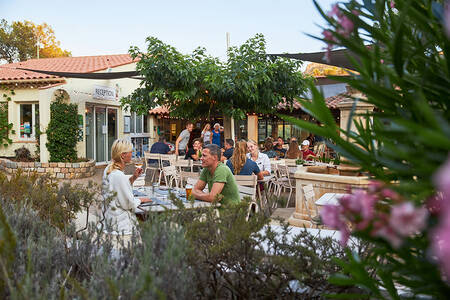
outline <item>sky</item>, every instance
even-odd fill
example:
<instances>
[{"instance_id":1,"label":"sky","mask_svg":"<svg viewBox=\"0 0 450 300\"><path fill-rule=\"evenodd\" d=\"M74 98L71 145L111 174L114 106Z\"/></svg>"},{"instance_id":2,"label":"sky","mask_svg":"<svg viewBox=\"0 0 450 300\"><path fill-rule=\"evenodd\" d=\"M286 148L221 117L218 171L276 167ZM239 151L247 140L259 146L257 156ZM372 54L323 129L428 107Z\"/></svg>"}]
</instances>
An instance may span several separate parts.
<instances>
[{"instance_id":1,"label":"sky","mask_svg":"<svg viewBox=\"0 0 450 300\"><path fill-rule=\"evenodd\" d=\"M226 33L230 32L230 46L238 46L259 32L265 35L267 53L293 53L322 51L325 44L306 35L308 33L319 37L324 23L311 0L191 0L187 1L171 0L160 1L148 0L137 1L129 0L89 0L56 1L38 0L0 0L0 16L9 22L29 20L37 24L45 22L54 29L56 38L61 42L61 48L72 52L72 56L82 56L127 53L130 46L136 46L145 51L145 38L152 35L187 55L200 46L206 48L208 54L222 59L226 59ZM320 4L326 12L336 0L318 0Z\"/></svg>"}]
</instances>

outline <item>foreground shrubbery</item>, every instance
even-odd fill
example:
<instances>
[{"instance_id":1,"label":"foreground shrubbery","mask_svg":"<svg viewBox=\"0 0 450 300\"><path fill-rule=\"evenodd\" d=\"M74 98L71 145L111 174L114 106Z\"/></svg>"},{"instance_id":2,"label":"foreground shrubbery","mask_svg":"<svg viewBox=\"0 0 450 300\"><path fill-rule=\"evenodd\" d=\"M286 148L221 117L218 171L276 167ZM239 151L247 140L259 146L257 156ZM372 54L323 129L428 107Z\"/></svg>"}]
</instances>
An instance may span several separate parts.
<instances>
[{"instance_id":1,"label":"foreground shrubbery","mask_svg":"<svg viewBox=\"0 0 450 300\"><path fill-rule=\"evenodd\" d=\"M59 188L50 182L36 183L34 177L28 178L17 175L9 181L4 178L0 190L0 235L1 271L0 299L29 298L156 298L292 298L318 298L325 293L337 293L353 289L334 286L327 282L329 274L339 271L340 267L333 262L332 257L343 257L343 250L333 239L316 239L305 232L295 237L287 238L287 227L280 235L268 230L264 235L260 230L267 220L263 215L257 215L245 222L246 206L220 210L219 218L214 210L169 212L150 216L139 228L140 238L135 237L129 245L125 245L119 250L113 247L112 237L101 235L94 226L78 235L69 223L73 216L60 212L66 204L56 206L53 199L65 193L68 199L75 192L85 195L84 202L94 202L95 188L84 189L67 186ZM67 217L55 220L49 217L53 212ZM32 205L39 199L42 205ZM17 187L8 189L13 184Z\"/></svg>"}]
</instances>

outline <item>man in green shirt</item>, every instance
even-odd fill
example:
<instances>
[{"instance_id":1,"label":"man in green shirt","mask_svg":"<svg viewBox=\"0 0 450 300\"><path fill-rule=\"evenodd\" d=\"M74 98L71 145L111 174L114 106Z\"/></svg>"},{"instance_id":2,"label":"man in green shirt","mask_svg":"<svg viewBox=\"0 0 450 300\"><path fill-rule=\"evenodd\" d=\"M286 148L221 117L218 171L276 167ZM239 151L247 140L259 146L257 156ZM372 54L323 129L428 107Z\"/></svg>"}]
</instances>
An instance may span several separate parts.
<instances>
[{"instance_id":1,"label":"man in green shirt","mask_svg":"<svg viewBox=\"0 0 450 300\"><path fill-rule=\"evenodd\" d=\"M211 202L215 200L217 194L222 194L224 197L221 204L240 203L239 191L234 177L229 168L220 161L221 155L221 150L216 144L209 144L204 147L202 154L202 165L203 169L200 175L200 177L192 192L195 198L201 200ZM208 184L209 193L204 193L203 191L204 187Z\"/></svg>"}]
</instances>

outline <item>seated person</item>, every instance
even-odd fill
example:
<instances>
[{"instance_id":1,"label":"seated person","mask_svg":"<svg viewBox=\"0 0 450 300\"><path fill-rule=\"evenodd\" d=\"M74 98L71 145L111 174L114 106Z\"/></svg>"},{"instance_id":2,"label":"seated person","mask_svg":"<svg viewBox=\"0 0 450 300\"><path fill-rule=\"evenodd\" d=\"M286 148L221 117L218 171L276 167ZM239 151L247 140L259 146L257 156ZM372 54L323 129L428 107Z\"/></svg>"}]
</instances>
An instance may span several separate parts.
<instances>
[{"instance_id":1,"label":"seated person","mask_svg":"<svg viewBox=\"0 0 450 300\"><path fill-rule=\"evenodd\" d=\"M275 158L277 157L277 153L273 150L273 141L271 140L266 140L265 144L264 145L264 151L262 153L266 154L269 158Z\"/></svg>"},{"instance_id":2,"label":"seated person","mask_svg":"<svg viewBox=\"0 0 450 300\"><path fill-rule=\"evenodd\" d=\"M222 204L236 204L240 202L239 191L234 177L229 168L220 161L221 155L221 150L216 144L210 144L205 146L202 153L202 165L203 169L197 182L192 191L195 198L201 200L209 202L213 202L218 194L223 194ZM203 190L205 187L208 183L208 193L204 193Z\"/></svg>"},{"instance_id":3,"label":"seated person","mask_svg":"<svg viewBox=\"0 0 450 300\"><path fill-rule=\"evenodd\" d=\"M285 155L285 158L290 159L296 159L301 158L301 152L300 150L296 139L292 138L289 145L289 149L287 151Z\"/></svg>"},{"instance_id":4,"label":"seated person","mask_svg":"<svg viewBox=\"0 0 450 300\"><path fill-rule=\"evenodd\" d=\"M188 150L185 156L185 159L191 159L195 161L201 160L200 159L202 155L202 142L201 138L195 138L193 142L193 147L188 149Z\"/></svg>"},{"instance_id":5,"label":"seated person","mask_svg":"<svg viewBox=\"0 0 450 300\"><path fill-rule=\"evenodd\" d=\"M232 157L228 160L226 164L230 169L233 174L238 175L250 175L254 174L258 176L258 180L263 180L263 175L256 163L247 157L246 155L248 151L247 144L245 141L237 142L237 146L234 152Z\"/></svg>"},{"instance_id":6,"label":"seated person","mask_svg":"<svg viewBox=\"0 0 450 300\"><path fill-rule=\"evenodd\" d=\"M226 139L225 142L225 150L223 153L222 161L227 160L229 160L233 154L234 150L234 141L231 139Z\"/></svg>"},{"instance_id":7,"label":"seated person","mask_svg":"<svg viewBox=\"0 0 450 300\"><path fill-rule=\"evenodd\" d=\"M102 182L102 192L104 199L112 198L107 207L105 214L105 219L108 226L111 226L113 233L118 234L131 235L136 228L137 220L135 214L135 209L142 203L152 201L147 198L135 198L133 195L132 184L138 177L143 172L142 168L136 168L132 177L128 178L123 172L125 165L131 162L133 146L129 140L123 139L117 139L113 144L111 150L111 162L104 170Z\"/></svg>"},{"instance_id":8,"label":"seated person","mask_svg":"<svg viewBox=\"0 0 450 300\"><path fill-rule=\"evenodd\" d=\"M309 148L310 143L308 140L304 140L301 147L302 149L302 158L303 160L307 160L311 161L312 159L316 157L316 156L313 151L312 152Z\"/></svg>"},{"instance_id":9,"label":"seated person","mask_svg":"<svg viewBox=\"0 0 450 300\"><path fill-rule=\"evenodd\" d=\"M158 142L154 143L151 148L150 151L150 153L164 154L168 154L170 152L170 148L169 147L166 143L166 139L165 136L160 136ZM150 159L148 162L150 164L154 164L152 165L158 164L158 161L154 159Z\"/></svg>"},{"instance_id":10,"label":"seated person","mask_svg":"<svg viewBox=\"0 0 450 300\"><path fill-rule=\"evenodd\" d=\"M278 157L280 158L284 158L287 150L283 148L284 142L283 138L282 137L278 137L277 142L274 147L274 151L276 152Z\"/></svg>"}]
</instances>

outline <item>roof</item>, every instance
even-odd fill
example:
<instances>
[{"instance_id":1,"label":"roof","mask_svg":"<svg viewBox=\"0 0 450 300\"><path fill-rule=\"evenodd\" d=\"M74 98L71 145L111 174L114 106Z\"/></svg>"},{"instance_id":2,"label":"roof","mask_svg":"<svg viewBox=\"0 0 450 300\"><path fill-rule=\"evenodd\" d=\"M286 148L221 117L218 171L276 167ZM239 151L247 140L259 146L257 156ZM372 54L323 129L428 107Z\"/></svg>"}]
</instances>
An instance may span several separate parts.
<instances>
[{"instance_id":1,"label":"roof","mask_svg":"<svg viewBox=\"0 0 450 300\"><path fill-rule=\"evenodd\" d=\"M334 66L326 65L327 64L314 63L314 62L307 65L304 73L310 75L314 76L316 78L324 78L331 75L332 76L350 76L351 73L355 74L356 72L346 69Z\"/></svg>"},{"instance_id":2,"label":"roof","mask_svg":"<svg viewBox=\"0 0 450 300\"><path fill-rule=\"evenodd\" d=\"M65 72L84 73L91 73L136 62L137 60L133 60L129 54L120 54L118 55L84 56L78 57L63 57L55 58L33 59L22 62L0 65L0 80L35 80L53 78L61 78L54 75L48 75L31 71L20 70L16 68L22 68L47 71Z\"/></svg>"},{"instance_id":3,"label":"roof","mask_svg":"<svg viewBox=\"0 0 450 300\"><path fill-rule=\"evenodd\" d=\"M169 112L169 109L165 106L159 106L161 107L157 107L153 109L149 110L149 114L152 115L152 114L157 115L162 115L167 114L168 116Z\"/></svg>"}]
</instances>

